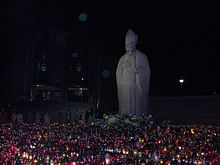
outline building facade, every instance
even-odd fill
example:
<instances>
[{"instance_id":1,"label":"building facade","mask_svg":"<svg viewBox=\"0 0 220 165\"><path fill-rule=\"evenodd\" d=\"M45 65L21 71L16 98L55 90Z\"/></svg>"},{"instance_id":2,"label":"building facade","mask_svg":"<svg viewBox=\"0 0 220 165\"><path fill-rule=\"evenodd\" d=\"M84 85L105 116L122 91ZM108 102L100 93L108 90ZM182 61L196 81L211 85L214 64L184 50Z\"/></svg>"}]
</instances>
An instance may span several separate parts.
<instances>
[{"instance_id":1,"label":"building facade","mask_svg":"<svg viewBox=\"0 0 220 165\"><path fill-rule=\"evenodd\" d=\"M85 102L97 100L100 95L100 78L99 74L101 66L100 61L101 51L91 42L91 38L87 37L90 35L82 34L83 31L79 33L69 32L56 28L53 28L45 32L37 33L30 39L18 44L16 50L16 54L12 63L12 67L13 79L11 87L11 98L13 102L24 101L35 101L58 100L62 100L78 102ZM84 35L84 38L80 37Z\"/></svg>"}]
</instances>

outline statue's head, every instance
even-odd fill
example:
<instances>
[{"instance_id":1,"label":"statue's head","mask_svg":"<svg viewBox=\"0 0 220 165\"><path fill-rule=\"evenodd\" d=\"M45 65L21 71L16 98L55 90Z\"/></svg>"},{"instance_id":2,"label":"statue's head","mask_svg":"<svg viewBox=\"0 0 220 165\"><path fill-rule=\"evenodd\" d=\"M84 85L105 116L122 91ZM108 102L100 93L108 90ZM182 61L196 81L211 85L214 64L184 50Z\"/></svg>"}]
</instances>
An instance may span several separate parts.
<instances>
[{"instance_id":1,"label":"statue's head","mask_svg":"<svg viewBox=\"0 0 220 165\"><path fill-rule=\"evenodd\" d=\"M131 30L129 29L126 34L125 45L127 53L128 52L134 52L132 51L136 50L136 45L138 36Z\"/></svg>"}]
</instances>

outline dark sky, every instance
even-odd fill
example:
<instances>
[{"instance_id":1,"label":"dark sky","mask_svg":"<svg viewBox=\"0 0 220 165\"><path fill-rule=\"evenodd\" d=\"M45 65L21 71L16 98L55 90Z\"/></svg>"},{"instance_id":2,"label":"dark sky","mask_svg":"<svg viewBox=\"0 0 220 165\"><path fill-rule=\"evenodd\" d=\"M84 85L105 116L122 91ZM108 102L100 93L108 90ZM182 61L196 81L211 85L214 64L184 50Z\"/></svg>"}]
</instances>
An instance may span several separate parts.
<instances>
[{"instance_id":1,"label":"dark sky","mask_svg":"<svg viewBox=\"0 0 220 165\"><path fill-rule=\"evenodd\" d=\"M178 90L177 80L179 76L184 76L185 80L184 89L187 95L211 95L215 89L218 95L220 91L219 71L220 41L220 20L219 1L215 0L202 2L203 1L186 1L142 0L129 0L125 1L119 0L78 0L66 1L62 0L58 1L19 0L6 4L4 12L5 30L3 35L6 39L6 44L7 56L1 57L1 61L8 62L14 55L10 52L12 48L24 38L38 32L46 30L56 26L68 31L78 30L75 25L83 26L100 38L114 53L109 55L117 60L125 53L124 46L124 42L125 34L128 29L132 29L139 37L138 49L145 53L148 56L152 74L151 81L151 85L152 93L159 95L172 95L174 91ZM85 22L79 22L78 15L82 12L88 13L88 20ZM1 64L2 69L5 66Z\"/></svg>"}]
</instances>

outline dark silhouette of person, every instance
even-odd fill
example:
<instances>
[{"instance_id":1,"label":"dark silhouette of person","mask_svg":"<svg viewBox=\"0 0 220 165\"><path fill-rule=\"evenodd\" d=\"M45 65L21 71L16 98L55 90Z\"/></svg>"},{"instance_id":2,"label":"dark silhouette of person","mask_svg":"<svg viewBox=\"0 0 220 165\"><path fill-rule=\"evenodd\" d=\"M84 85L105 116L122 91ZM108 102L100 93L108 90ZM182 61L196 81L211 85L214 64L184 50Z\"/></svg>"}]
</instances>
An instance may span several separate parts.
<instances>
[{"instance_id":1,"label":"dark silhouette of person","mask_svg":"<svg viewBox=\"0 0 220 165\"><path fill-rule=\"evenodd\" d=\"M89 115L90 117L90 112L88 111L86 111L85 116L85 123L88 123Z\"/></svg>"}]
</instances>

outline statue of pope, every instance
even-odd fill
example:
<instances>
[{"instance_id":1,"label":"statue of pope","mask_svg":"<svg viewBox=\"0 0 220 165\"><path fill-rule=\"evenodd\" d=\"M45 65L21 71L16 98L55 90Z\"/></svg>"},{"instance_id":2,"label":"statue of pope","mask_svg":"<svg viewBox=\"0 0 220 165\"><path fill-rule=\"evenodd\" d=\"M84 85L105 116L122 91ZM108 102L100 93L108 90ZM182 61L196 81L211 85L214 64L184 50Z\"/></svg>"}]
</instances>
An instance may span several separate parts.
<instances>
[{"instance_id":1,"label":"statue of pope","mask_svg":"<svg viewBox=\"0 0 220 165\"><path fill-rule=\"evenodd\" d=\"M119 106L119 113L124 114L131 114L136 115L147 114L148 110L148 101L150 81L150 68L147 56L140 51L136 49L137 38L138 38L136 34L131 30L128 30L126 34L125 42L126 52L120 59L117 66L116 75L117 86Z\"/></svg>"}]
</instances>

